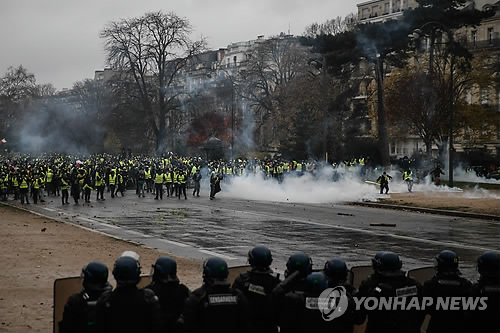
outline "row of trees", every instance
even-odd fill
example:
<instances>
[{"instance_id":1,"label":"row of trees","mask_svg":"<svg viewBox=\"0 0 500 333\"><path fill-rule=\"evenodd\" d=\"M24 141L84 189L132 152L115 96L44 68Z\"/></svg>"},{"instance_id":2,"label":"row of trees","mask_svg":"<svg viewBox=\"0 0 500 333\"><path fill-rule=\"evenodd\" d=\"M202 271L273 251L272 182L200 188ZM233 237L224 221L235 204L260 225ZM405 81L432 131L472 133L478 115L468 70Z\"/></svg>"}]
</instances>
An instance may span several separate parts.
<instances>
[{"instance_id":1,"label":"row of trees","mask_svg":"<svg viewBox=\"0 0 500 333\"><path fill-rule=\"evenodd\" d=\"M405 12L403 20L374 24L357 25L354 15L309 25L301 38L280 35L258 43L241 66L207 71L201 77L204 83L191 90L183 85L206 53L205 40L192 40L190 23L173 13L151 12L139 17L109 23L101 32L109 64L116 76L110 81L83 80L76 83L69 95L61 99L50 85L38 86L32 74L22 67L9 69L0 85L2 122L0 131L11 138L19 138L20 148L27 148L27 142L45 142L42 147L31 144L30 148L59 149L98 151L127 147L139 151L157 151L195 149L213 134L235 147L235 153L242 154L249 151L276 149L289 158L326 157L336 160L360 154L369 155L386 165L389 159L388 140L409 133L421 136L430 153L432 144L445 142L449 134L450 114L456 113L456 134L466 132L468 141L481 140L498 130L497 123L491 118L499 115L480 107L469 105L463 96L475 86L495 86L496 62L487 61L493 57L473 57L459 36L460 29L478 24L493 13L474 10L463 10L466 0L417 0L419 8ZM422 34L429 38L431 52L422 52L417 42L407 38L414 30L424 26ZM449 31L456 37L452 42L442 36Z\"/></svg>"}]
</instances>

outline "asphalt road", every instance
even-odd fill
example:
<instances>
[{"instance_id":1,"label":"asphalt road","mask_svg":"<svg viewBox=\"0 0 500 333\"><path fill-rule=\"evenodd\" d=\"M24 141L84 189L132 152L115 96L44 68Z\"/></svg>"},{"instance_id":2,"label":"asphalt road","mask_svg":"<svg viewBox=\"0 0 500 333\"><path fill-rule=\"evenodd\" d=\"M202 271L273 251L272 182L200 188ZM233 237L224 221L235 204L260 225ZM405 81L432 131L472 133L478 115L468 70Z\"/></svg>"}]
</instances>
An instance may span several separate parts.
<instances>
[{"instance_id":1,"label":"asphalt road","mask_svg":"<svg viewBox=\"0 0 500 333\"><path fill-rule=\"evenodd\" d=\"M445 248L457 252L461 259L461 267L465 277L476 279L475 260L483 251L490 250L500 252L498 238L500 234L500 223L483 220L334 204L306 204L234 199L224 192L220 193L215 200L209 200L206 194L199 198L188 195L188 200L165 197L161 200L154 200L150 193L144 198L138 198L133 191L127 191L124 197L110 198L108 192L106 201L93 201L89 204L73 204L62 206L59 197L48 197L43 204L22 206L28 210L63 221L79 225L92 230L189 258L202 259L214 255L220 256L228 261L229 265L245 264L248 250L257 244L267 245L272 251L274 259L273 267L280 271L284 271L286 259L294 252L303 251L312 256L315 268L321 268L329 257L343 257L349 267L368 264L375 253L382 250L397 252L404 262L403 270L432 265L434 256ZM374 223L396 224L396 227L369 226ZM8 201L12 205L21 206L18 202Z\"/></svg>"}]
</instances>

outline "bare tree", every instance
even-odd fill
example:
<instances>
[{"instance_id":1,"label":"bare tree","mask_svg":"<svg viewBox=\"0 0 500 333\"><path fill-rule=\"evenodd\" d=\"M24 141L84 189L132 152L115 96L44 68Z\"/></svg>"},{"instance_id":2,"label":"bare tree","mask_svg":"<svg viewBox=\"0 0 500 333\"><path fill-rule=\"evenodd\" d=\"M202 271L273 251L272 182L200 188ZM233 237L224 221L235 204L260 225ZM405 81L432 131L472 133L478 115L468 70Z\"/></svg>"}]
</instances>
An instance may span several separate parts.
<instances>
[{"instance_id":1,"label":"bare tree","mask_svg":"<svg viewBox=\"0 0 500 333\"><path fill-rule=\"evenodd\" d=\"M308 67L309 52L307 48L301 45L296 38L289 36L279 36L267 40L258 45L248 60L244 71L239 71L236 80L236 85L240 94L254 107L257 131L261 130L263 125L270 126L264 132L271 135L260 145L276 145L280 137L279 119L284 116L284 91L287 85L297 77L301 75L306 75Z\"/></svg>"},{"instance_id":2,"label":"bare tree","mask_svg":"<svg viewBox=\"0 0 500 333\"><path fill-rule=\"evenodd\" d=\"M333 36L343 32L349 31L353 31L357 23L357 18L355 14L351 13L344 18L338 16L335 18L326 21L322 23L312 23L311 25L307 26L304 33L304 37L313 38L319 35L331 35Z\"/></svg>"},{"instance_id":3,"label":"bare tree","mask_svg":"<svg viewBox=\"0 0 500 333\"><path fill-rule=\"evenodd\" d=\"M163 151L167 146L167 133L173 139L173 118L179 105L176 100L182 89L173 89L177 76L186 63L187 58L201 51L205 44L203 40L193 42L190 38L191 26L189 22L173 13L164 13L160 11L147 13L141 17L122 20L110 23L102 30L100 35L105 41L105 47L108 62L113 68L127 73L130 80L134 82L136 93L142 107L143 116L147 119L148 124L155 136L156 152Z\"/></svg>"}]
</instances>

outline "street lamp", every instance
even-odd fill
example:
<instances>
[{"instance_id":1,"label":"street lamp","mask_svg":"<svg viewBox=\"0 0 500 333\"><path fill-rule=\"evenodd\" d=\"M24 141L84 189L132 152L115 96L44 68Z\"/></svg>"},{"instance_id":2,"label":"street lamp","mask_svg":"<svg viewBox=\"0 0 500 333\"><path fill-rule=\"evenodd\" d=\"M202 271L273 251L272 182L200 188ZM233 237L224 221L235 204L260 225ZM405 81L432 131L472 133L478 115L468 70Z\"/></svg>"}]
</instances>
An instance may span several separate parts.
<instances>
[{"instance_id":1,"label":"street lamp","mask_svg":"<svg viewBox=\"0 0 500 333\"><path fill-rule=\"evenodd\" d=\"M455 42L453 32L448 27L441 23L436 21L431 21L422 25L419 29L415 29L410 36L414 39L419 39L424 35L423 30L428 26L434 25L446 33L448 38L447 42L449 51L451 56L450 63L450 72L449 95L448 111L449 113L449 134L448 138L449 144L448 150L449 156L449 181L448 183L449 187L454 187L454 137L453 131L454 129L454 76L455 56L452 50L452 48ZM434 29L432 32L430 49L429 64L429 73L432 80L433 76L433 66L434 46L435 34L434 36Z\"/></svg>"}]
</instances>

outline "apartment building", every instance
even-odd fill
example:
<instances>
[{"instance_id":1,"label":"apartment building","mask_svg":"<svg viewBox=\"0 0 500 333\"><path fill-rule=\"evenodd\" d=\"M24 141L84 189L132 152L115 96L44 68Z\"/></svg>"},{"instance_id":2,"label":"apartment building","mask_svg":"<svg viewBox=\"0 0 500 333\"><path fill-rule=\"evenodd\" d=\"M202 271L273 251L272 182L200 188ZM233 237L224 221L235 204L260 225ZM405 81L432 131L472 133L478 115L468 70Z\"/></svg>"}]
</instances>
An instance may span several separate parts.
<instances>
[{"instance_id":1,"label":"apartment building","mask_svg":"<svg viewBox=\"0 0 500 333\"><path fill-rule=\"evenodd\" d=\"M400 18L405 10L409 9L414 8L418 5L416 0L374 0L361 3L357 5L358 9L358 18L359 22L364 23L372 23L381 22L392 19L396 19Z\"/></svg>"}]
</instances>

